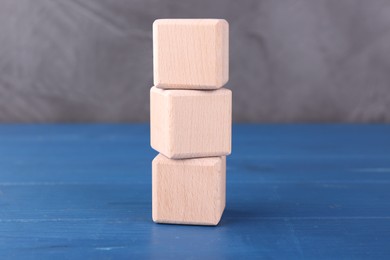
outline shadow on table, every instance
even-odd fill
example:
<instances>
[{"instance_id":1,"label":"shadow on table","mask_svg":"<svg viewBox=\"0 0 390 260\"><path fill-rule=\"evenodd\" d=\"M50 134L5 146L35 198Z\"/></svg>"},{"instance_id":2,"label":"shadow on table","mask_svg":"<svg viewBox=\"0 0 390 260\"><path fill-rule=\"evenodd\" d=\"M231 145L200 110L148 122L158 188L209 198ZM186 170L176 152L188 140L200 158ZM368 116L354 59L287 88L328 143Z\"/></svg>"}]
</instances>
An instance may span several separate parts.
<instances>
[{"instance_id":1,"label":"shadow on table","mask_svg":"<svg viewBox=\"0 0 390 260\"><path fill-rule=\"evenodd\" d=\"M233 224L241 224L257 222L263 222L271 220L277 220L290 218L292 214L291 209L295 206L290 203L268 203L253 202L252 204L242 205L241 204L239 208L235 208L231 206L227 206L225 210L221 220L218 226L227 226ZM305 208L310 208L309 206Z\"/></svg>"},{"instance_id":2,"label":"shadow on table","mask_svg":"<svg viewBox=\"0 0 390 260\"><path fill-rule=\"evenodd\" d=\"M226 208L225 211L219 224L219 226L223 226L231 224L235 224L243 222L250 220L260 219L262 215L263 211L258 209L254 209L254 208L247 210L242 210L232 209Z\"/></svg>"}]
</instances>

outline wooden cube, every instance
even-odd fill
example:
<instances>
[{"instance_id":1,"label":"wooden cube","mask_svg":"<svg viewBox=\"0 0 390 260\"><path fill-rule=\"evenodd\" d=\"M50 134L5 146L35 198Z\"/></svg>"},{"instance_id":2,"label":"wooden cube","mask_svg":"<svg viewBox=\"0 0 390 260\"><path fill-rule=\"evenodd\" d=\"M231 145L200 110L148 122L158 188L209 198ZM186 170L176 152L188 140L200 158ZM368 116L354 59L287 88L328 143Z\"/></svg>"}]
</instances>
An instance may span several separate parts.
<instances>
[{"instance_id":1,"label":"wooden cube","mask_svg":"<svg viewBox=\"0 0 390 260\"><path fill-rule=\"evenodd\" d=\"M231 154L231 132L232 110L232 94L230 90L223 88L216 90L209 91L189 90L165 90L154 87L150 90L151 114L151 145L154 149L163 154L167 157L173 159L220 156Z\"/></svg>"},{"instance_id":2,"label":"wooden cube","mask_svg":"<svg viewBox=\"0 0 390 260\"><path fill-rule=\"evenodd\" d=\"M153 22L153 52L154 74L154 85L161 88L170 89L218 89L228 82L229 58L228 24L226 20L220 19L160 19Z\"/></svg>"},{"instance_id":3,"label":"wooden cube","mask_svg":"<svg viewBox=\"0 0 390 260\"><path fill-rule=\"evenodd\" d=\"M218 225L225 207L226 195L226 161L225 157L215 157L179 160L171 160L160 154L153 160L152 167L152 209L153 221L159 223L183 224L198 225Z\"/></svg>"}]
</instances>

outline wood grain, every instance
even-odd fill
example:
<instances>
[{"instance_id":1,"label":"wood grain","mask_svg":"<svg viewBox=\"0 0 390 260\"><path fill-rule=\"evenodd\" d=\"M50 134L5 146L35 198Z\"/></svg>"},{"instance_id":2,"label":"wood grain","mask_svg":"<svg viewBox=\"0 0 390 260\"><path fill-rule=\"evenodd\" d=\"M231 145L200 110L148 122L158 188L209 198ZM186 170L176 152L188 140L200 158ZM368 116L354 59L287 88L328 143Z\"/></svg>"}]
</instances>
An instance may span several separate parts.
<instances>
[{"instance_id":1,"label":"wood grain","mask_svg":"<svg viewBox=\"0 0 390 260\"><path fill-rule=\"evenodd\" d=\"M172 89L217 89L223 86L228 81L229 61L229 26L226 20L220 19L160 19L153 22L153 53L154 75L154 85L161 88Z\"/></svg>"},{"instance_id":2,"label":"wood grain","mask_svg":"<svg viewBox=\"0 0 390 260\"><path fill-rule=\"evenodd\" d=\"M231 153L231 133L232 111L232 92L225 88L209 91L187 90L165 90L154 87L150 89L151 110L151 145L154 149L163 154L167 157L173 159L219 156L227 155Z\"/></svg>"},{"instance_id":3,"label":"wood grain","mask_svg":"<svg viewBox=\"0 0 390 260\"><path fill-rule=\"evenodd\" d=\"M42 124L6 125L2 124L0 130L0 259L7 259L173 259L256 259L260 258L281 259L387 259L390 254L390 125L371 124L329 125L265 125L234 125L234 152L229 158L227 166L227 203L220 223L215 227L170 225L156 225L151 220L152 210L151 159L157 155L150 147L149 124Z\"/></svg>"},{"instance_id":4,"label":"wood grain","mask_svg":"<svg viewBox=\"0 0 390 260\"><path fill-rule=\"evenodd\" d=\"M226 161L225 157L214 157L193 159L177 160L171 160L160 154L153 160L152 169L152 179L153 220L158 223L184 224L199 225L218 225L225 207L226 187Z\"/></svg>"}]
</instances>

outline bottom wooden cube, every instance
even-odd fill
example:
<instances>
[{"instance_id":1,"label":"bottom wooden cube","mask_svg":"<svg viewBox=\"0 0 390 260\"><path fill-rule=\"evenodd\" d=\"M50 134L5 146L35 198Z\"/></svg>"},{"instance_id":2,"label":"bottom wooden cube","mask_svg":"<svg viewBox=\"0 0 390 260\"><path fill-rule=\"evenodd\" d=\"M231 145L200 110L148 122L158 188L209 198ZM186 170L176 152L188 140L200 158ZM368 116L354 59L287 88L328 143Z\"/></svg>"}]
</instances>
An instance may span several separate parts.
<instances>
[{"instance_id":1,"label":"bottom wooden cube","mask_svg":"<svg viewBox=\"0 0 390 260\"><path fill-rule=\"evenodd\" d=\"M160 154L153 160L152 167L152 209L153 221L159 223L183 224L196 225L218 225L225 207L226 197L226 156L215 157L175 160L170 159Z\"/></svg>"}]
</instances>

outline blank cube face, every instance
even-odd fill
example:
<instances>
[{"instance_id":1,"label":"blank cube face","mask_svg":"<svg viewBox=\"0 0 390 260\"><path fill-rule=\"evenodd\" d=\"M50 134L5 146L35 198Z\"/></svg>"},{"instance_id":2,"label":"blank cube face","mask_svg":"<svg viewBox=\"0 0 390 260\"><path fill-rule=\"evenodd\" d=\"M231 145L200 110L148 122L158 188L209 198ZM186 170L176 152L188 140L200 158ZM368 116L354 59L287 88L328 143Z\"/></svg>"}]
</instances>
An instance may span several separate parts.
<instances>
[{"instance_id":1,"label":"blank cube face","mask_svg":"<svg viewBox=\"0 0 390 260\"><path fill-rule=\"evenodd\" d=\"M178 160L172 160L167 158L160 154L153 160L152 167L152 209L153 221L159 223L202 225L218 225L225 207L226 181L226 161L225 157L215 157L194 159Z\"/></svg>"},{"instance_id":2,"label":"blank cube face","mask_svg":"<svg viewBox=\"0 0 390 260\"><path fill-rule=\"evenodd\" d=\"M230 90L224 88L211 91L183 90L165 90L154 87L150 91L151 97L151 146L156 150L169 158L174 159L203 157L222 156L230 154L231 150L231 131L232 95Z\"/></svg>"},{"instance_id":3,"label":"blank cube face","mask_svg":"<svg viewBox=\"0 0 390 260\"><path fill-rule=\"evenodd\" d=\"M228 80L229 61L228 30L228 24L225 20L215 19L164 19L160 20L156 20L153 25L153 51L154 73L154 85L161 88L172 89L217 89L223 86Z\"/></svg>"}]
</instances>

